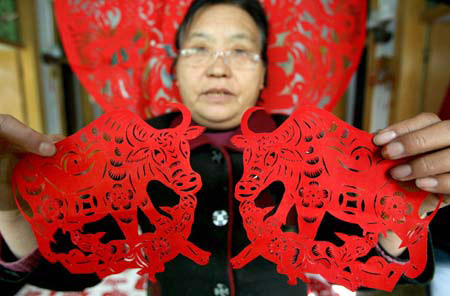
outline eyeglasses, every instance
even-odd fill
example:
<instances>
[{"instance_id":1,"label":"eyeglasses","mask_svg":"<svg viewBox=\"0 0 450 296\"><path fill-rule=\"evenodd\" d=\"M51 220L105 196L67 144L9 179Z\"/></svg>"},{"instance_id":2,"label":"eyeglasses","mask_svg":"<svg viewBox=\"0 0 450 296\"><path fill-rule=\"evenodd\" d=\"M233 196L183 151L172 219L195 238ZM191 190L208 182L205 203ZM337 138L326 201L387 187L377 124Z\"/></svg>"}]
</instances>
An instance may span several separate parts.
<instances>
[{"instance_id":1,"label":"eyeglasses","mask_svg":"<svg viewBox=\"0 0 450 296\"><path fill-rule=\"evenodd\" d=\"M250 70L256 68L256 66L261 59L260 55L249 51L243 50L234 50L216 51L212 51L206 48L188 48L180 50L179 55L187 65L194 67L204 67L208 66L219 57L223 57L225 63L234 69Z\"/></svg>"}]
</instances>

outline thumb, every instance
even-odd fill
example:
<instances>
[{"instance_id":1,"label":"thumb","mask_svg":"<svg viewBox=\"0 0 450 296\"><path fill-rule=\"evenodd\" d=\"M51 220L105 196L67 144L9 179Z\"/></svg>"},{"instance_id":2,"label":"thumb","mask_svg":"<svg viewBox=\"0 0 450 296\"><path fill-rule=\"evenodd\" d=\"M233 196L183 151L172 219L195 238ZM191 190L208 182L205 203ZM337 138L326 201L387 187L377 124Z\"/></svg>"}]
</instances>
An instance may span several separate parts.
<instances>
[{"instance_id":1,"label":"thumb","mask_svg":"<svg viewBox=\"0 0 450 296\"><path fill-rule=\"evenodd\" d=\"M56 143L65 139L66 137L64 135L60 134L49 134L51 135L47 135L47 136L50 140L51 141L54 143Z\"/></svg>"},{"instance_id":2,"label":"thumb","mask_svg":"<svg viewBox=\"0 0 450 296\"><path fill-rule=\"evenodd\" d=\"M56 148L52 140L48 137L32 129L10 115L0 114L0 153L30 152L44 156L51 156L56 152Z\"/></svg>"}]
</instances>

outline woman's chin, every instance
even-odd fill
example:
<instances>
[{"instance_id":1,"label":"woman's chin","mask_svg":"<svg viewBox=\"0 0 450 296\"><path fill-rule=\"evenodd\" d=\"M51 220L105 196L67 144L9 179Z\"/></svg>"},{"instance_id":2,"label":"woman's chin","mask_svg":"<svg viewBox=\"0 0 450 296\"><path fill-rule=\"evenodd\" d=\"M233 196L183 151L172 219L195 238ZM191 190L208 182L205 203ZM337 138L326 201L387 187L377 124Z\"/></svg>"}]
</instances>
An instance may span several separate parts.
<instances>
[{"instance_id":1,"label":"woman's chin","mask_svg":"<svg viewBox=\"0 0 450 296\"><path fill-rule=\"evenodd\" d=\"M241 119L236 116L231 115L230 113L226 113L222 112L223 113L215 112L211 112L207 114L205 114L199 118L198 123L202 124L208 128L217 129L230 129L235 127L239 125L240 124L240 120Z\"/></svg>"},{"instance_id":2,"label":"woman's chin","mask_svg":"<svg viewBox=\"0 0 450 296\"><path fill-rule=\"evenodd\" d=\"M228 121L229 120L236 116L236 111L229 108L227 108L223 106L208 106L210 107L203 109L200 115L209 121L216 122Z\"/></svg>"}]
</instances>

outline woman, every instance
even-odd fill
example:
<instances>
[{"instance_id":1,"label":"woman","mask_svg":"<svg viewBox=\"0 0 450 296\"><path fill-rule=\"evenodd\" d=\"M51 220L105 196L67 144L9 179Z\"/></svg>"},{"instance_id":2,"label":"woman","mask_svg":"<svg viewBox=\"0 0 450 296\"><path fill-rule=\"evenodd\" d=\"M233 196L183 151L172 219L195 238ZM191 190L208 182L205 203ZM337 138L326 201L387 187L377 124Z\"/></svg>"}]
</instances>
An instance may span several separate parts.
<instances>
[{"instance_id":1,"label":"woman","mask_svg":"<svg viewBox=\"0 0 450 296\"><path fill-rule=\"evenodd\" d=\"M176 44L179 54L174 66L176 81L183 102L191 112L194 122L207 128L207 132L191 143L191 165L203 178L203 187L197 194L198 201L196 217L189 240L199 247L212 253L210 264L201 267L180 256L167 264L165 272L158 275L158 279L163 295L301 295L306 295L304 283L294 287L286 285L286 278L277 273L273 264L259 258L242 269L232 271L229 262L248 242L238 214L237 205L233 198L233 188L242 173L242 153L231 145L229 139L238 132L241 117L248 108L255 105L264 86L267 57L267 22L263 9L257 0L212 1L200 0L192 4L177 34ZM20 214L13 200L10 190L11 159L15 153L30 152L50 157L56 151L51 137L39 134L7 115L0 115L0 135L2 159L0 210L0 231L3 237L2 256L10 261L22 259L23 266L3 264L2 285L10 285L11 291L28 282L44 287L67 290L81 289L99 282L95 275L69 275L59 264L52 265L39 258L34 237L30 227ZM394 125L378 133L374 140L377 145L383 145L383 154L388 160L414 156L407 164L395 168L390 172L396 180L415 180L418 187L436 193L450 194L450 123L441 121L434 114L423 114ZM257 131L272 131L286 118L261 115L251 123ZM385 251L394 257L402 253L399 239L391 233L386 238L382 237L380 243ZM148 190L153 202L159 206L164 206L164 199L158 199L169 192L159 184L150 184ZM156 128L166 128L176 121L178 114L169 114L147 121ZM436 198L428 205L427 210L432 210L436 203ZM421 278L426 280L430 275L429 267Z\"/></svg>"}]
</instances>

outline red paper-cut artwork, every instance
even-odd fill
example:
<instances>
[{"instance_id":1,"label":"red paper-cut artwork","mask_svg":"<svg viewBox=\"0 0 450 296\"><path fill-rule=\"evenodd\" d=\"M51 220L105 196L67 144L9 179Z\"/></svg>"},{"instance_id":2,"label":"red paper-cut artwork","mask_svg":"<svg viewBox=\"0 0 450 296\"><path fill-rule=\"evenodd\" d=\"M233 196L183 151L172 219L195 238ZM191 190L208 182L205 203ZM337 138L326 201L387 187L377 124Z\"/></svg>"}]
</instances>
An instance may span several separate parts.
<instances>
[{"instance_id":1,"label":"red paper-cut artwork","mask_svg":"<svg viewBox=\"0 0 450 296\"><path fill-rule=\"evenodd\" d=\"M106 112L116 108L126 108L146 118L170 112L165 102L180 100L171 73L172 62L177 53L174 47L175 33L191 1L167 0L110 0L106 1L90 0L56 0L55 5L55 14L65 51L72 68L88 91ZM291 113L294 107L308 104L331 110L342 95L348 82L356 68L364 45L365 33L366 1L356 0L311 1L283 0L264 0L263 4L268 15L270 26L268 42L267 86L262 93L263 105L267 110L279 113Z\"/></svg>"},{"instance_id":2,"label":"red paper-cut artwork","mask_svg":"<svg viewBox=\"0 0 450 296\"><path fill-rule=\"evenodd\" d=\"M20 209L32 226L42 255L51 262L60 262L72 273L96 273L101 277L118 273L129 268L140 268L139 274L148 274L150 279L155 281L155 273L163 272L165 263L180 254L202 265L208 262L210 253L202 250L188 240L193 222L197 199L195 195L202 185L200 176L190 166L190 151L188 140L195 138L203 132L204 127L190 126L190 113L184 106L177 104L183 115L183 121L177 127L159 130L150 126L130 111L113 111L102 116L75 134L56 144L57 152L55 156L48 158L30 154L23 157L14 170L13 181L15 197ZM156 208L146 190L148 183L153 180L161 182L180 197L175 206ZM139 229L138 212L143 212L152 230L142 233Z\"/></svg>"},{"instance_id":3,"label":"red paper-cut artwork","mask_svg":"<svg viewBox=\"0 0 450 296\"><path fill-rule=\"evenodd\" d=\"M396 182L388 176L389 169L400 162L382 159L380 148L372 143L373 135L355 128L340 120L330 113L313 107L301 107L276 130L271 133L255 133L249 129L247 121L252 111L246 111L241 126L243 134L232 138L234 145L244 148L244 174L236 186L235 197L240 203L240 211L250 244L231 260L234 268L241 268L260 255L277 265L277 271L288 276L290 284L295 284L298 278L308 282L305 273L320 274L332 283L339 284L354 290L362 286L391 291L402 274L414 279L423 272L427 261L427 227L435 213L423 219L419 215L419 207L429 193L415 188L412 184ZM406 247L410 257L404 262L391 262L376 253L379 234L385 235L389 230L394 232L402 239L402 246ZM285 190L280 203L274 207L258 207L256 202L265 188L277 181L283 182ZM333 242L321 236L321 225L327 215L334 217L334 222L326 227L332 231ZM292 210L296 211L296 231L284 231L283 227L287 222L288 215ZM340 222L355 226L360 230L353 233L335 230Z\"/></svg>"}]
</instances>

